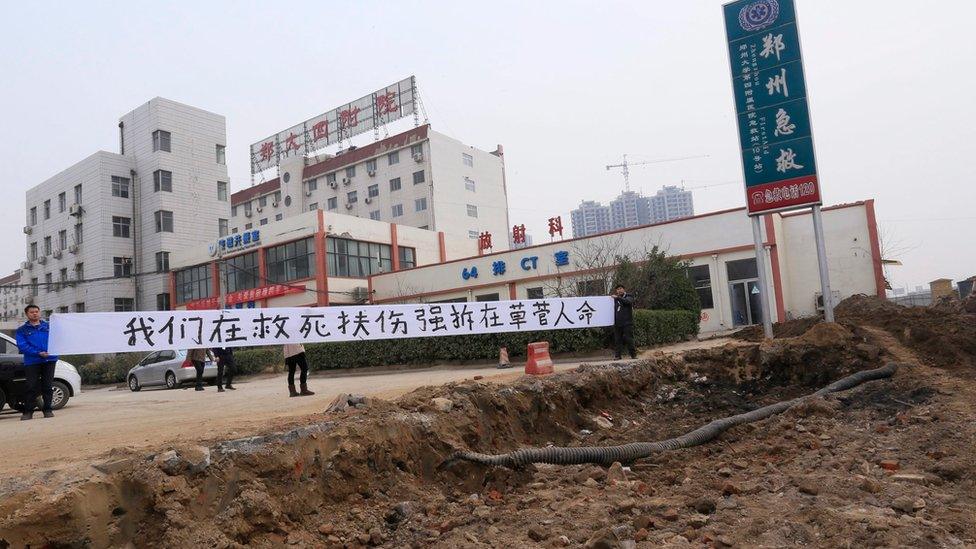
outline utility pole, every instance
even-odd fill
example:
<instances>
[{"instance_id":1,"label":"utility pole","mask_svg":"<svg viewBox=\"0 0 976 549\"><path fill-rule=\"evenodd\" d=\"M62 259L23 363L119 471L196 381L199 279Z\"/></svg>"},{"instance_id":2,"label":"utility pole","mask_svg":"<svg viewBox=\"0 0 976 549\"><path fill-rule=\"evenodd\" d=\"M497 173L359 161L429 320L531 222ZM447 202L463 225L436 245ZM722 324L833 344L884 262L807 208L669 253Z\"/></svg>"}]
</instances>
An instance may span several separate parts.
<instances>
[{"instance_id":1,"label":"utility pole","mask_svg":"<svg viewBox=\"0 0 976 549\"><path fill-rule=\"evenodd\" d=\"M227 284L226 269L223 258L223 252L219 245L218 247L218 254L217 259L218 275L219 297L219 309L223 310L227 308L226 299L227 293L226 288Z\"/></svg>"}]
</instances>

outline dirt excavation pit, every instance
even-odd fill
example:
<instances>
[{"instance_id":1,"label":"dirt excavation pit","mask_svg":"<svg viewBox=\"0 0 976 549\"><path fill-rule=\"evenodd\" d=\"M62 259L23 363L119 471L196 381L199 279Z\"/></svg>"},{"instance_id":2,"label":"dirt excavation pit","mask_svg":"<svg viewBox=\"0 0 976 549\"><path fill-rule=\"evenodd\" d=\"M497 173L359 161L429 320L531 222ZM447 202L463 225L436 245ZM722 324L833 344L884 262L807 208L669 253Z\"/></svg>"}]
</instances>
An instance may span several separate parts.
<instances>
[{"instance_id":1,"label":"dirt excavation pit","mask_svg":"<svg viewBox=\"0 0 976 549\"><path fill-rule=\"evenodd\" d=\"M62 473L0 485L0 546L99 547L235 547L239 546L382 547L735 547L812 545L830 547L965 547L975 543L973 390L951 371L917 357L897 332L852 322L812 324L796 336L765 343L743 342L604 367L583 366L577 371L499 385L473 381L419 389L393 402L369 400L280 431L246 439L213 442L205 446L161 448L152 455L117 453L72 477ZM806 394L851 373L895 361L915 361L889 380L875 381L836 395L808 401L779 416L735 428L704 446L664 453L632 464L560 466L536 465L516 470L448 460L457 449L497 454L531 446L605 445L658 440L684 433L712 420Z\"/></svg>"}]
</instances>

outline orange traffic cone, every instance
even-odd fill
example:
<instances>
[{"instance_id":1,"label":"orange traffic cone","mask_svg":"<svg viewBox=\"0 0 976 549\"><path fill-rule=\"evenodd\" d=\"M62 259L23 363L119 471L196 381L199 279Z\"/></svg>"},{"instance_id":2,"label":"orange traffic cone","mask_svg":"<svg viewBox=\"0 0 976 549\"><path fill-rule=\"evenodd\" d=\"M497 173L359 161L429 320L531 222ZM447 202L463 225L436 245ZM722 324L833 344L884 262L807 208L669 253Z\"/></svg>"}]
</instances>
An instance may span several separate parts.
<instances>
[{"instance_id":1,"label":"orange traffic cone","mask_svg":"<svg viewBox=\"0 0 976 549\"><path fill-rule=\"evenodd\" d=\"M501 347L499 351L499 356L498 369L511 368L511 364L509 359L508 352L506 347Z\"/></svg>"}]
</instances>

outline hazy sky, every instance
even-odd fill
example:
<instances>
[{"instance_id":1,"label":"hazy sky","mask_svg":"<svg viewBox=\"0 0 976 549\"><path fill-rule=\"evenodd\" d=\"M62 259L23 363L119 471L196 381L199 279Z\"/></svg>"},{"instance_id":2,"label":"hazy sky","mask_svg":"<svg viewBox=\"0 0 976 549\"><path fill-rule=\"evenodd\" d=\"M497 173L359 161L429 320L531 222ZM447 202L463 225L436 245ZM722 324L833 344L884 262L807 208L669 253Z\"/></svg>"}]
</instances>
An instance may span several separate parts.
<instances>
[{"instance_id":1,"label":"hazy sky","mask_svg":"<svg viewBox=\"0 0 976 549\"><path fill-rule=\"evenodd\" d=\"M720 0L606 2L352 2L65 2L55 8L5 0L0 71L2 187L7 196L0 203L0 231L9 236L0 253L0 271L11 272L24 258L24 191L97 150L117 151L117 118L153 97L162 96L227 116L227 155L233 191L249 186L248 144L413 73L433 128L487 151L504 144L512 223L524 223L538 243L546 238L545 219L560 213L569 229L568 212L583 199L609 200L622 189L621 174L604 170L627 152L633 161L707 154L708 158L633 168L632 186L651 194L664 184L705 185L742 180ZM969 0L926 2L896 0L797 0L822 189L826 205L875 197L882 233L897 243L904 266L889 270L894 286L923 284L942 276L958 280L976 274L976 91L975 1ZM695 190L695 206L698 213L745 205L740 184Z\"/></svg>"}]
</instances>

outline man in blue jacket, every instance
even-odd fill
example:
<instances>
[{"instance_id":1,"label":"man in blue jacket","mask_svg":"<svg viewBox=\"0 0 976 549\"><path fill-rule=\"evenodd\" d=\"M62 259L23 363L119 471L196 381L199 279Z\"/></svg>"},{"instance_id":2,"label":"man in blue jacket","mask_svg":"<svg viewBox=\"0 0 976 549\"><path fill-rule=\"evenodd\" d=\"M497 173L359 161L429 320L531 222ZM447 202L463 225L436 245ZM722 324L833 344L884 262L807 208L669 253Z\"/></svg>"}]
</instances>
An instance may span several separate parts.
<instances>
[{"instance_id":1,"label":"man in blue jacket","mask_svg":"<svg viewBox=\"0 0 976 549\"><path fill-rule=\"evenodd\" d=\"M43 398L43 417L48 418L54 417L51 409L53 392L52 386L56 364L58 357L47 353L48 346L49 326L48 322L41 320L40 308L32 304L27 306L25 310L28 320L16 330L16 339L17 345L23 355L27 386L25 409L20 420L32 420L39 390Z\"/></svg>"}]
</instances>

